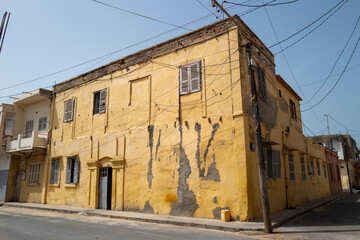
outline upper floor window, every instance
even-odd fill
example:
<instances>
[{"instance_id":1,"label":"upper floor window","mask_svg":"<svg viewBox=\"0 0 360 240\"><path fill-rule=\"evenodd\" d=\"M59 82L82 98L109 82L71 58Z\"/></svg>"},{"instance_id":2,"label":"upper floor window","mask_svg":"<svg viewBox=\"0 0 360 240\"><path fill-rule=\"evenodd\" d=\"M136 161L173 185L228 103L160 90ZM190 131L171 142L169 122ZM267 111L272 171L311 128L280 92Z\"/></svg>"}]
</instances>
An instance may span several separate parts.
<instances>
[{"instance_id":1,"label":"upper floor window","mask_svg":"<svg viewBox=\"0 0 360 240\"><path fill-rule=\"evenodd\" d=\"M316 162L317 168L317 172L320 177L321 174L320 165L319 161Z\"/></svg>"},{"instance_id":2,"label":"upper floor window","mask_svg":"<svg viewBox=\"0 0 360 240\"><path fill-rule=\"evenodd\" d=\"M32 134L34 126L34 120L28 120L30 121L26 121L25 132L25 136L23 137L27 138L32 136Z\"/></svg>"},{"instance_id":3,"label":"upper floor window","mask_svg":"<svg viewBox=\"0 0 360 240\"><path fill-rule=\"evenodd\" d=\"M294 102L290 99L289 98L290 104L290 110L291 116L296 122L297 118L296 111L296 106Z\"/></svg>"},{"instance_id":4,"label":"upper floor window","mask_svg":"<svg viewBox=\"0 0 360 240\"><path fill-rule=\"evenodd\" d=\"M312 160L310 160L309 173L309 175L314 176L315 176L314 167L314 161Z\"/></svg>"},{"instance_id":5,"label":"upper floor window","mask_svg":"<svg viewBox=\"0 0 360 240\"><path fill-rule=\"evenodd\" d=\"M66 122L69 122L73 120L74 113L74 109L75 99L70 99L64 102L64 120L62 121Z\"/></svg>"},{"instance_id":6,"label":"upper floor window","mask_svg":"<svg viewBox=\"0 0 360 240\"><path fill-rule=\"evenodd\" d=\"M46 130L47 128L47 119L48 119L46 115L45 117L43 117L39 118L38 127L38 131Z\"/></svg>"},{"instance_id":7,"label":"upper floor window","mask_svg":"<svg viewBox=\"0 0 360 240\"><path fill-rule=\"evenodd\" d=\"M265 99L267 98L266 85L266 80L265 73L264 69L257 65L256 69L256 73L258 86L258 93L261 98Z\"/></svg>"},{"instance_id":8,"label":"upper floor window","mask_svg":"<svg viewBox=\"0 0 360 240\"><path fill-rule=\"evenodd\" d=\"M105 113L106 111L106 99L107 89L105 89L95 92L94 93L93 110L93 114Z\"/></svg>"},{"instance_id":9,"label":"upper floor window","mask_svg":"<svg viewBox=\"0 0 360 240\"><path fill-rule=\"evenodd\" d=\"M201 90L201 61L189 64L180 67L180 94L183 95L199 91Z\"/></svg>"}]
</instances>

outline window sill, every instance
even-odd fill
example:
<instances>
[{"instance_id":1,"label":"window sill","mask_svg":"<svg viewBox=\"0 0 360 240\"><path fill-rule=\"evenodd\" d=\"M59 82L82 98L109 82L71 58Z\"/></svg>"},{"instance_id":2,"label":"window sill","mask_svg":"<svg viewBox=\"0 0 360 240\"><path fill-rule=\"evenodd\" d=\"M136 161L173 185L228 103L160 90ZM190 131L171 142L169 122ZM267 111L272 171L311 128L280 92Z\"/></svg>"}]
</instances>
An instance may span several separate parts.
<instances>
[{"instance_id":1,"label":"window sill","mask_svg":"<svg viewBox=\"0 0 360 240\"><path fill-rule=\"evenodd\" d=\"M27 183L27 186L32 187L36 187L40 186L40 183Z\"/></svg>"},{"instance_id":2,"label":"window sill","mask_svg":"<svg viewBox=\"0 0 360 240\"><path fill-rule=\"evenodd\" d=\"M76 188L77 186L77 184L67 184L66 183L65 188Z\"/></svg>"},{"instance_id":3,"label":"window sill","mask_svg":"<svg viewBox=\"0 0 360 240\"><path fill-rule=\"evenodd\" d=\"M58 183L56 184L49 184L49 187L60 187L60 184Z\"/></svg>"}]
</instances>

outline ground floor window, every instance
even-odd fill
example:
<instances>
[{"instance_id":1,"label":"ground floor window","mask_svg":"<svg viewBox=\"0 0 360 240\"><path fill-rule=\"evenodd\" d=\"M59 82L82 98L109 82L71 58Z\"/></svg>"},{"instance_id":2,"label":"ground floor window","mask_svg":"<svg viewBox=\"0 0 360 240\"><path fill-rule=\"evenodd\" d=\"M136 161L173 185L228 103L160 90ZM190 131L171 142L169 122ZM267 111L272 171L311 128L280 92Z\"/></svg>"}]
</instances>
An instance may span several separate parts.
<instances>
[{"instance_id":1,"label":"ground floor window","mask_svg":"<svg viewBox=\"0 0 360 240\"><path fill-rule=\"evenodd\" d=\"M66 181L66 184L74 184L78 183L79 169L80 163L78 158L68 158L67 161Z\"/></svg>"},{"instance_id":2,"label":"ground floor window","mask_svg":"<svg viewBox=\"0 0 360 240\"><path fill-rule=\"evenodd\" d=\"M295 181L295 174L294 163L293 156L292 154L288 154L288 158L289 170L289 177L290 181Z\"/></svg>"},{"instance_id":3,"label":"ground floor window","mask_svg":"<svg viewBox=\"0 0 360 240\"><path fill-rule=\"evenodd\" d=\"M265 147L264 152L265 165L268 179L269 178L281 178L281 155L279 150L267 149Z\"/></svg>"},{"instance_id":4,"label":"ground floor window","mask_svg":"<svg viewBox=\"0 0 360 240\"><path fill-rule=\"evenodd\" d=\"M50 183L51 184L58 184L59 176L59 169L60 161L59 159L56 159L52 160L51 170Z\"/></svg>"},{"instance_id":5,"label":"ground floor window","mask_svg":"<svg viewBox=\"0 0 360 240\"><path fill-rule=\"evenodd\" d=\"M327 174L325 164L323 164L324 177L327 178Z\"/></svg>"},{"instance_id":6,"label":"ground floor window","mask_svg":"<svg viewBox=\"0 0 360 240\"><path fill-rule=\"evenodd\" d=\"M30 184L40 184L40 173L41 163L39 162L37 163L30 163L29 171L28 182Z\"/></svg>"},{"instance_id":7,"label":"ground floor window","mask_svg":"<svg viewBox=\"0 0 360 240\"><path fill-rule=\"evenodd\" d=\"M302 180L305 181L306 179L305 162L304 157L302 157L300 158L301 164L301 168Z\"/></svg>"},{"instance_id":8,"label":"ground floor window","mask_svg":"<svg viewBox=\"0 0 360 240\"><path fill-rule=\"evenodd\" d=\"M321 176L320 165L319 161L316 161L317 169L318 176Z\"/></svg>"}]
</instances>

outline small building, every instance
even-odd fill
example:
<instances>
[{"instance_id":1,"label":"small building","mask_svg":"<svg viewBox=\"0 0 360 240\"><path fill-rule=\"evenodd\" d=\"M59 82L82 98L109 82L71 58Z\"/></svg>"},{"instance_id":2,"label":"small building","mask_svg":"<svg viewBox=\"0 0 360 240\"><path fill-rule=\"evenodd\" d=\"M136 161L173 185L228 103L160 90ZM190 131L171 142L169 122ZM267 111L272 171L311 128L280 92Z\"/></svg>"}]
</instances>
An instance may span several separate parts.
<instances>
[{"instance_id":1,"label":"small building","mask_svg":"<svg viewBox=\"0 0 360 240\"><path fill-rule=\"evenodd\" d=\"M6 153L11 156L8 180L9 181L6 201L35 202L40 203L43 191L43 180L46 167L46 153L48 137L51 97L51 91L43 89L38 89L24 94L16 98L13 104L13 114L11 114L13 123L8 131L13 134L7 135L6 144Z\"/></svg>"},{"instance_id":2,"label":"small building","mask_svg":"<svg viewBox=\"0 0 360 240\"><path fill-rule=\"evenodd\" d=\"M15 123L15 115L14 106L10 104L2 104L0 107L0 202L5 201L7 194L7 190L9 171L11 154L6 153L6 143L7 137L13 136L13 131Z\"/></svg>"},{"instance_id":3,"label":"small building","mask_svg":"<svg viewBox=\"0 0 360 240\"><path fill-rule=\"evenodd\" d=\"M274 56L269 50L239 17L233 17L242 27L240 28L229 19L225 19L122 58L54 86L51 107L50 127L51 137L47 146L47 157L43 154L40 161L47 169L40 174L40 184L35 188L29 188L25 181L22 186L20 201L39 201L41 187L42 203L105 209L208 218L220 218L221 209L230 209L231 219L245 221L261 217L261 202L253 121L251 104L252 100L245 44L251 43L252 60L259 100L271 212L275 212L329 195L330 189L327 174L324 148L303 135L299 103L301 99L296 93L275 71ZM30 160L26 163L35 163L29 153L24 153Z\"/></svg>"},{"instance_id":4,"label":"small building","mask_svg":"<svg viewBox=\"0 0 360 240\"><path fill-rule=\"evenodd\" d=\"M338 157L337 152L334 151L327 147L325 147L325 158L327 162L327 167L328 171L330 188L331 194L335 194L341 192L342 192L342 187L340 175L340 171Z\"/></svg>"},{"instance_id":5,"label":"small building","mask_svg":"<svg viewBox=\"0 0 360 240\"><path fill-rule=\"evenodd\" d=\"M340 174L341 178L342 188L349 190L350 188L350 182L352 187L355 187L359 185L360 175L357 174L360 169L359 150L354 139L348 134L345 135L341 134L336 134L332 135L326 135L314 136L310 138L316 143L320 143L333 150L337 152L339 159ZM350 176L350 181L348 180Z\"/></svg>"}]
</instances>

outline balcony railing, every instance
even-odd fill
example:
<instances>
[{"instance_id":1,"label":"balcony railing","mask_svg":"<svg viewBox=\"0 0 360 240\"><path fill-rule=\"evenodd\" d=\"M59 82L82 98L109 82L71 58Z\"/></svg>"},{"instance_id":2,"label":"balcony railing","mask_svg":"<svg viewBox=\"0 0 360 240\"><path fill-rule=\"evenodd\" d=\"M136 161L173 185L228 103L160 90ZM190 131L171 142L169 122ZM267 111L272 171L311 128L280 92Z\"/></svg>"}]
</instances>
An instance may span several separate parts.
<instances>
[{"instance_id":1,"label":"balcony railing","mask_svg":"<svg viewBox=\"0 0 360 240\"><path fill-rule=\"evenodd\" d=\"M39 133L35 131L34 130L30 136L27 135L25 138L25 135L21 134L18 135L7 139L6 150L6 152L10 153L15 152L30 151L34 149L35 148L46 148L47 142L47 133Z\"/></svg>"}]
</instances>

